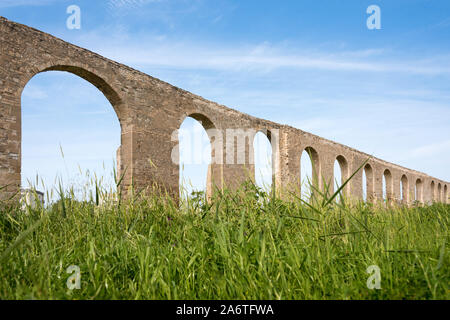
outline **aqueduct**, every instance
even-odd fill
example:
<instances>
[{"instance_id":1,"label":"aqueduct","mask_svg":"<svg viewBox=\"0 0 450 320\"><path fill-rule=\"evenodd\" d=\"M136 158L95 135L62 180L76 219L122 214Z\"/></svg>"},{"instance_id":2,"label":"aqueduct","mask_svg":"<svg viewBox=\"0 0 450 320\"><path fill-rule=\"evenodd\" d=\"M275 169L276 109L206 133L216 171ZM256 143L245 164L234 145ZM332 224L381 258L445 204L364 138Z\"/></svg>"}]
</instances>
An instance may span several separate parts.
<instances>
[{"instance_id":1,"label":"aqueduct","mask_svg":"<svg viewBox=\"0 0 450 320\"><path fill-rule=\"evenodd\" d=\"M274 187L280 189L299 188L300 160L303 151L307 150L311 156L315 174L314 183L323 189L324 183L334 181L334 164L337 159L341 167L343 180L356 170L369 158L363 169L358 171L345 190L346 194L356 198L363 198L363 174L365 174L367 198L374 200L383 198L383 192L388 200L409 203L415 201L429 203L433 201L448 202L448 190L450 183L373 157L365 153L292 127L253 117L207 100L121 64L37 30L0 17L0 184L2 197L13 194L20 188L21 178L21 93L28 81L38 73L54 70L71 72L95 85L108 99L116 112L121 128L121 146L117 152L118 170L124 173L124 186L143 188L153 185L162 186L177 196L179 185L179 166L172 159L177 153L178 138L175 134L183 121L188 116L200 121L208 133L211 141L213 160L208 169L208 190L214 185L220 188L224 186L235 187L250 177L254 179L253 139L257 132L265 132L272 145Z\"/></svg>"}]
</instances>

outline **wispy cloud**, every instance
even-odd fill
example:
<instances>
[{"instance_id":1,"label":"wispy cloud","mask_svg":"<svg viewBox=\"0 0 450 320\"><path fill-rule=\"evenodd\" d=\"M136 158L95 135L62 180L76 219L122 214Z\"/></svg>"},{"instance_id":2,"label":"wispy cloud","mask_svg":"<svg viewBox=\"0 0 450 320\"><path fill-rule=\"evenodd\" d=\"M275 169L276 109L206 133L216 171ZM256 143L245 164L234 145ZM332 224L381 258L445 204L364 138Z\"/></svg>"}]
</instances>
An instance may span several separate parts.
<instances>
[{"instance_id":1,"label":"wispy cloud","mask_svg":"<svg viewBox=\"0 0 450 320\"><path fill-rule=\"evenodd\" d=\"M121 8L125 7L132 8L136 8L145 5L149 3L160 2L165 1L163 0L108 0L108 4L110 8Z\"/></svg>"},{"instance_id":2,"label":"wispy cloud","mask_svg":"<svg viewBox=\"0 0 450 320\"><path fill-rule=\"evenodd\" d=\"M38 1L34 0L4 0L0 1L0 8L6 8L24 6L44 6L54 4L58 2L58 0L42 0Z\"/></svg>"},{"instance_id":3,"label":"wispy cloud","mask_svg":"<svg viewBox=\"0 0 450 320\"><path fill-rule=\"evenodd\" d=\"M412 150L411 154L416 157L429 157L434 156L438 154L442 154L443 150L450 150L450 140L446 140L444 141L443 141L422 146Z\"/></svg>"},{"instance_id":4,"label":"wispy cloud","mask_svg":"<svg viewBox=\"0 0 450 320\"><path fill-rule=\"evenodd\" d=\"M186 75L186 79L180 82L182 87L247 113L287 124L363 151L391 162L431 173L429 168L422 164L425 154L445 156L443 146L416 148L420 144L425 146L439 131L442 136L449 132L445 123L449 116L448 94L439 86L429 84L430 78L447 79L450 75L450 59L442 54L425 58L406 54L403 56L389 48L362 49L332 52L290 47L284 43L276 44L265 42L257 44L233 45L197 43L193 41L175 41L169 37L145 36L138 45L132 42L141 36L127 37L124 42L118 37L108 44L88 40L88 46L106 56L154 75L155 70L173 70L173 78L161 77L168 82L179 81ZM188 81L191 87L183 87L183 81ZM446 171L441 170L438 175L445 177ZM225 75L226 81L218 80ZM160 74L172 74L164 71Z\"/></svg>"},{"instance_id":5,"label":"wispy cloud","mask_svg":"<svg viewBox=\"0 0 450 320\"><path fill-rule=\"evenodd\" d=\"M444 19L437 23L432 25L430 28L430 29L441 28L445 28L450 26L450 17L448 17Z\"/></svg>"},{"instance_id":6,"label":"wispy cloud","mask_svg":"<svg viewBox=\"0 0 450 320\"><path fill-rule=\"evenodd\" d=\"M39 100L47 98L47 94L40 86L34 85L33 86L32 84L27 86L27 90L24 90L23 95L23 96L27 98Z\"/></svg>"},{"instance_id":7,"label":"wispy cloud","mask_svg":"<svg viewBox=\"0 0 450 320\"><path fill-rule=\"evenodd\" d=\"M328 53L330 52L309 52L285 47L287 46L265 43L228 47L215 44L206 44L169 39L165 36L157 35L144 37L139 43L133 43L129 40L134 38L126 35L126 42L119 38L114 39L108 44L95 40L101 38L100 34L91 33L90 38L80 39L83 44L106 56L127 64L143 66L154 66L191 69L230 70L251 70L263 72L269 72L280 68L337 71L417 74L422 75L450 75L450 64L442 57L438 56L423 60L412 57L405 57L401 59L390 58L385 49L373 49Z\"/></svg>"}]
</instances>

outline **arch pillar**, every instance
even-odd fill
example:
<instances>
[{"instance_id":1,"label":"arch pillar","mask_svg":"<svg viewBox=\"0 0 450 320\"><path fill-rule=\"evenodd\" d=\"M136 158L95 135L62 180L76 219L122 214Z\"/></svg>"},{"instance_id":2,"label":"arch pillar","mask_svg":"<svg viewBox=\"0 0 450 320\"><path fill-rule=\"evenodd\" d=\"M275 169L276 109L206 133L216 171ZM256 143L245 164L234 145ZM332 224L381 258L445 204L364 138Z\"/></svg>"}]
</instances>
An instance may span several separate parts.
<instances>
[{"instance_id":1,"label":"arch pillar","mask_svg":"<svg viewBox=\"0 0 450 320\"><path fill-rule=\"evenodd\" d=\"M364 167L360 168L360 166L367 160L355 156L351 162L349 166L349 176L356 172L355 176L353 177L349 183L350 187L349 195L353 200L358 201L358 200L362 201L363 199L363 177ZM358 173L356 171L359 169ZM366 178L367 180L367 176L366 174Z\"/></svg>"},{"instance_id":2,"label":"arch pillar","mask_svg":"<svg viewBox=\"0 0 450 320\"><path fill-rule=\"evenodd\" d=\"M375 184L374 167L370 163L366 163L363 169L365 173L366 177L366 201L369 203L373 203L376 201L375 188Z\"/></svg>"},{"instance_id":3,"label":"arch pillar","mask_svg":"<svg viewBox=\"0 0 450 320\"><path fill-rule=\"evenodd\" d=\"M394 178L393 174L390 169L385 169L383 173L384 181L385 179L386 195L386 203L388 203L390 204L394 202L396 198L395 197L395 191Z\"/></svg>"},{"instance_id":4,"label":"arch pillar","mask_svg":"<svg viewBox=\"0 0 450 320\"><path fill-rule=\"evenodd\" d=\"M335 160L334 154L328 154L324 152L319 153L320 161L320 167L318 181L319 188L323 193L328 186L328 195L326 196L331 196L334 192L334 186L335 182L334 177L334 166Z\"/></svg>"},{"instance_id":5,"label":"arch pillar","mask_svg":"<svg viewBox=\"0 0 450 320\"><path fill-rule=\"evenodd\" d=\"M0 96L0 185L1 190L0 195L0 199L7 199L20 192L21 178L21 120L20 93L12 88L18 87L18 79L13 77L0 68L0 83L1 87Z\"/></svg>"},{"instance_id":6,"label":"arch pillar","mask_svg":"<svg viewBox=\"0 0 450 320\"><path fill-rule=\"evenodd\" d=\"M401 203L407 205L411 202L410 187L410 179L404 174L402 174L400 178L401 183L402 181L400 192L403 198L401 201ZM398 198L401 199L401 197Z\"/></svg>"},{"instance_id":7,"label":"arch pillar","mask_svg":"<svg viewBox=\"0 0 450 320\"><path fill-rule=\"evenodd\" d=\"M384 170L382 167L376 166L373 168L374 180L374 201L377 202L382 202L383 200L383 180Z\"/></svg>"},{"instance_id":8,"label":"arch pillar","mask_svg":"<svg viewBox=\"0 0 450 320\"><path fill-rule=\"evenodd\" d=\"M396 204L400 203L401 199L401 198L400 177L396 171L391 172L392 179L391 177L392 183L392 188L391 201Z\"/></svg>"},{"instance_id":9,"label":"arch pillar","mask_svg":"<svg viewBox=\"0 0 450 320\"><path fill-rule=\"evenodd\" d=\"M300 191L301 173L300 162L302 150L301 143L296 135L292 135L290 131L282 127L279 131L279 146L278 157L279 171L276 180L278 176L277 189L280 197L286 200L290 200L296 196L301 197Z\"/></svg>"},{"instance_id":10,"label":"arch pillar","mask_svg":"<svg viewBox=\"0 0 450 320\"><path fill-rule=\"evenodd\" d=\"M415 186L414 193L414 198L417 203L424 203L424 182L423 178L419 177L416 177L414 183L414 188Z\"/></svg>"},{"instance_id":11,"label":"arch pillar","mask_svg":"<svg viewBox=\"0 0 450 320\"><path fill-rule=\"evenodd\" d=\"M252 128L228 128L223 130L224 136L223 150L222 181L222 187L234 190L240 187L245 181L250 180L255 181L255 173L253 140L256 134L256 130Z\"/></svg>"}]
</instances>

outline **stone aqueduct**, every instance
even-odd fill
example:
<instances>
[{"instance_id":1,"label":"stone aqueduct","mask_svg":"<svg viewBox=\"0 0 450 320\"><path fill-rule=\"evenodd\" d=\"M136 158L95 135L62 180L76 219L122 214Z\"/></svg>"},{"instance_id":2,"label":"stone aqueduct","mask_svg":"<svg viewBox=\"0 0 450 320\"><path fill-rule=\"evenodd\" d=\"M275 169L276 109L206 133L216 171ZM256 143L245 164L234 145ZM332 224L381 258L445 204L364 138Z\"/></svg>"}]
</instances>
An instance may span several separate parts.
<instances>
[{"instance_id":1,"label":"stone aqueduct","mask_svg":"<svg viewBox=\"0 0 450 320\"><path fill-rule=\"evenodd\" d=\"M373 157L367 154L292 127L252 117L205 99L89 51L68 43L48 34L0 17L0 187L8 186L0 190L3 197L13 194L20 188L21 178L21 93L28 81L38 73L55 70L71 72L95 85L106 97L114 108L121 126L121 146L117 152L119 172L124 172L124 185L142 188L157 184L177 196L179 187L179 166L172 161L172 154L179 142L173 134L188 116L200 121L209 134L212 145L213 161L208 170L208 191L213 185L219 188L224 186L235 187L249 177L254 177L253 153L253 140L256 133L261 131L267 134L273 148L273 179L276 190L299 188L300 168L300 157L305 149L311 154L314 170L319 174L315 182L322 189L324 182L333 181L334 165L337 158L341 166L343 179L370 158L364 169L367 183L367 197L374 200L383 198L382 181L385 176L387 198L393 201L429 203L433 201L448 202L448 190L450 183ZM357 198L363 198L363 170L359 170L345 189L345 194Z\"/></svg>"}]
</instances>

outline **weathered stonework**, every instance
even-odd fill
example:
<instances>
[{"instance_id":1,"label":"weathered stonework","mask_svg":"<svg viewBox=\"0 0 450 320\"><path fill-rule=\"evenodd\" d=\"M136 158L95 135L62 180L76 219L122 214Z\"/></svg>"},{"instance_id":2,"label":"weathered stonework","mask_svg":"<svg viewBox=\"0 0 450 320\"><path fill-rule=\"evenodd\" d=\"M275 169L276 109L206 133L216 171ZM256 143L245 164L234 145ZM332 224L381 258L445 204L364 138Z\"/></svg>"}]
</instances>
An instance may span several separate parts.
<instances>
[{"instance_id":1,"label":"weathered stonework","mask_svg":"<svg viewBox=\"0 0 450 320\"><path fill-rule=\"evenodd\" d=\"M401 201L408 203L417 200L423 203L429 203L433 201L448 202L447 191L450 183L376 158L351 148L292 127L253 117L215 103L94 53L63 41L53 36L0 17L0 186L9 186L1 191L4 197L20 189L21 175L21 93L28 81L38 73L54 70L71 72L85 79L101 90L114 108L121 126L121 146L117 151L119 174L124 173L124 187L132 185L137 188L144 188L155 185L166 189L174 196L178 195L179 166L172 162L172 153L178 144L177 138L173 139L173 132L179 128L185 118L189 116L201 121L205 129L217 129L221 134L222 144L213 150L213 156L221 159L208 167L208 191L214 185L220 188L224 186L235 187L249 177L254 179L253 144L254 136L259 131L265 132L270 138L273 150L274 181L276 190L298 190L300 177L300 156L305 149L311 151L318 176L315 182L322 188L324 183L333 181L334 161L339 160L345 178L369 158L366 168L368 198L374 200L382 198L382 176L386 176L388 198L394 201ZM356 198L362 198L362 170L360 170L345 190L347 195ZM243 129L237 136L227 135L227 129ZM237 146L231 155L227 146ZM210 136L212 144L217 143L217 137ZM400 181L404 189L400 191ZM241 139L244 143L236 143Z\"/></svg>"}]
</instances>

